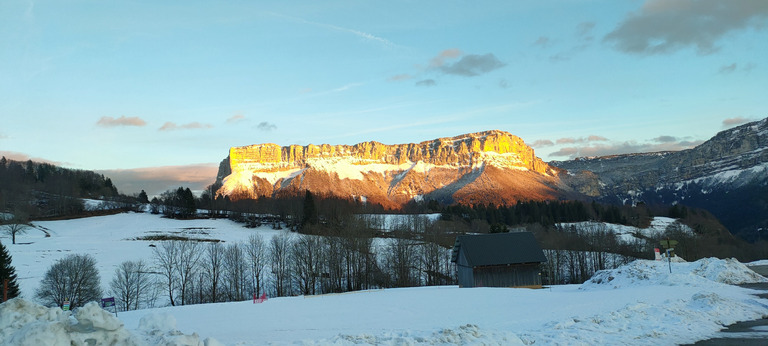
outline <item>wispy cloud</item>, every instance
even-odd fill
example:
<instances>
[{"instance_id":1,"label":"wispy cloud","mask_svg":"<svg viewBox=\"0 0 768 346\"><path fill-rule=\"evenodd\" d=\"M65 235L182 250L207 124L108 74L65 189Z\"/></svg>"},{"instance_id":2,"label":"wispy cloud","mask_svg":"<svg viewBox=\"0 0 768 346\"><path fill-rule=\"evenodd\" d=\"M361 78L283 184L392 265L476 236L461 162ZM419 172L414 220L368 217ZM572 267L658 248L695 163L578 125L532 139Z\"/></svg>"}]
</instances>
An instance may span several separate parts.
<instances>
[{"instance_id":1,"label":"wispy cloud","mask_svg":"<svg viewBox=\"0 0 768 346\"><path fill-rule=\"evenodd\" d=\"M301 98L312 97L317 97L347 91L364 85L364 83L349 83L342 86L322 91L314 92L310 89L305 89L307 90L304 96L300 96ZM300 98L290 99L293 100L297 100ZM285 101L290 101L289 99Z\"/></svg>"},{"instance_id":2,"label":"wispy cloud","mask_svg":"<svg viewBox=\"0 0 768 346\"><path fill-rule=\"evenodd\" d=\"M398 74L388 78L388 81L402 81L409 80L413 78L413 76L409 74Z\"/></svg>"},{"instance_id":3,"label":"wispy cloud","mask_svg":"<svg viewBox=\"0 0 768 346\"><path fill-rule=\"evenodd\" d=\"M158 130L163 131L168 131L188 129L204 129L213 128L213 125L200 123L198 122L193 122L186 124L179 125L173 122L167 122Z\"/></svg>"},{"instance_id":4,"label":"wispy cloud","mask_svg":"<svg viewBox=\"0 0 768 346\"><path fill-rule=\"evenodd\" d=\"M556 140L556 144L576 144L581 143L598 142L609 141L606 137L595 135L589 135L591 136L578 138L570 137L560 138Z\"/></svg>"},{"instance_id":5,"label":"wispy cloud","mask_svg":"<svg viewBox=\"0 0 768 346\"><path fill-rule=\"evenodd\" d=\"M535 140L532 144L529 145L535 148L550 147L555 145L555 143L553 141L545 139Z\"/></svg>"},{"instance_id":6,"label":"wispy cloud","mask_svg":"<svg viewBox=\"0 0 768 346\"><path fill-rule=\"evenodd\" d=\"M242 121L245 120L246 117L244 115L240 114L237 114L230 117L225 121L228 123L237 123Z\"/></svg>"},{"instance_id":7,"label":"wispy cloud","mask_svg":"<svg viewBox=\"0 0 768 346\"><path fill-rule=\"evenodd\" d=\"M415 83L416 86L429 87L435 86L437 84L435 80L433 79L424 79L426 80L422 80Z\"/></svg>"},{"instance_id":8,"label":"wispy cloud","mask_svg":"<svg viewBox=\"0 0 768 346\"><path fill-rule=\"evenodd\" d=\"M120 116L119 118L115 118L108 116L104 116L97 121L96 125L102 127L132 126L136 126L138 127L145 126L146 122L142 119L138 117L132 117Z\"/></svg>"},{"instance_id":9,"label":"wispy cloud","mask_svg":"<svg viewBox=\"0 0 768 346\"><path fill-rule=\"evenodd\" d=\"M768 17L768 1L758 0L725 1L717 0L647 0L639 11L631 14L612 31L604 37L604 42L613 44L616 49L625 53L649 55L671 53L687 47L695 47L699 54L710 54L720 49L716 44L722 37L731 32L748 28L762 29Z\"/></svg>"},{"instance_id":10,"label":"wispy cloud","mask_svg":"<svg viewBox=\"0 0 768 346\"><path fill-rule=\"evenodd\" d=\"M754 63L748 63L744 65L740 69L739 64L735 63L731 63L733 64L725 65L721 66L718 71L719 74L731 74L740 70L741 71L745 73L749 73L750 72L757 67Z\"/></svg>"},{"instance_id":11,"label":"wispy cloud","mask_svg":"<svg viewBox=\"0 0 768 346\"><path fill-rule=\"evenodd\" d=\"M744 124L750 122L755 121L756 119L740 117L735 117L731 118L723 119L722 124L723 128L729 128L735 126Z\"/></svg>"},{"instance_id":12,"label":"wispy cloud","mask_svg":"<svg viewBox=\"0 0 768 346\"><path fill-rule=\"evenodd\" d=\"M579 157L593 157L614 155L636 153L641 153L665 151L677 151L692 148L704 142L701 140L684 140L669 136L659 136L649 141L641 142L633 141L613 142L611 141L598 143L590 142L581 142L586 145L574 145L561 147L556 151L549 154L550 157L565 157L569 159L573 159ZM564 141L557 144L579 144L579 142L572 143Z\"/></svg>"},{"instance_id":13,"label":"wispy cloud","mask_svg":"<svg viewBox=\"0 0 768 346\"><path fill-rule=\"evenodd\" d=\"M582 22L577 25L577 36L578 36L585 40L592 40L591 32L597 24L594 22Z\"/></svg>"},{"instance_id":14,"label":"wispy cloud","mask_svg":"<svg viewBox=\"0 0 768 346\"><path fill-rule=\"evenodd\" d=\"M169 189L176 188L180 186L189 187L191 190L200 191L215 181L218 169L218 164L212 163L190 165L150 167L131 169L109 170L99 170L98 173L103 174L111 179L120 192L130 194L137 193L144 189L150 196L159 194Z\"/></svg>"},{"instance_id":15,"label":"wispy cloud","mask_svg":"<svg viewBox=\"0 0 768 346\"><path fill-rule=\"evenodd\" d=\"M736 72L737 64L735 63L731 63L733 64L721 66L719 70L719 73L722 74L729 74L734 72L735 70Z\"/></svg>"},{"instance_id":16,"label":"wispy cloud","mask_svg":"<svg viewBox=\"0 0 768 346\"><path fill-rule=\"evenodd\" d=\"M446 60L456 58L462 55L463 53L461 50L454 48L448 49L442 51L436 56L431 59L429 63L429 67L436 68L444 66Z\"/></svg>"},{"instance_id":17,"label":"wispy cloud","mask_svg":"<svg viewBox=\"0 0 768 346\"><path fill-rule=\"evenodd\" d=\"M262 122L260 122L256 127L258 130L266 132L270 132L277 129L277 126L274 124L264 121Z\"/></svg>"},{"instance_id":18,"label":"wispy cloud","mask_svg":"<svg viewBox=\"0 0 768 346\"><path fill-rule=\"evenodd\" d=\"M535 47L544 48L548 47L551 43L552 41L549 37L545 36L539 36L531 45Z\"/></svg>"},{"instance_id":19,"label":"wispy cloud","mask_svg":"<svg viewBox=\"0 0 768 346\"><path fill-rule=\"evenodd\" d=\"M673 136L664 135L654 138L653 141L654 141L662 143L670 143L678 141L678 139L677 138Z\"/></svg>"},{"instance_id":20,"label":"wispy cloud","mask_svg":"<svg viewBox=\"0 0 768 346\"><path fill-rule=\"evenodd\" d=\"M60 166L65 165L66 163L55 161L49 160L44 158L31 156L25 153L10 151L4 151L0 150L0 157L5 157L6 159L18 161L26 161L31 160L35 162L43 163L47 163Z\"/></svg>"}]
</instances>

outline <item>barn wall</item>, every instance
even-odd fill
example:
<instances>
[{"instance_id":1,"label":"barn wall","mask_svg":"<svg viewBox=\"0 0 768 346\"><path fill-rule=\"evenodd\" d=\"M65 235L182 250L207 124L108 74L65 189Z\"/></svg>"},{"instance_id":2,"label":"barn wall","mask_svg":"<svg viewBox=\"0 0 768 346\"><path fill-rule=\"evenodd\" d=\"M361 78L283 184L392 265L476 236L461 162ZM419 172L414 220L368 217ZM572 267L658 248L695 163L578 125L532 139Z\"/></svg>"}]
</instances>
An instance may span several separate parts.
<instances>
[{"instance_id":1,"label":"barn wall","mask_svg":"<svg viewBox=\"0 0 768 346\"><path fill-rule=\"evenodd\" d=\"M469 265L464 252L462 248L460 248L457 263L457 272L459 287L474 287L473 268L469 266Z\"/></svg>"},{"instance_id":2,"label":"barn wall","mask_svg":"<svg viewBox=\"0 0 768 346\"><path fill-rule=\"evenodd\" d=\"M476 267L473 274L474 280L473 286L466 286L469 287L518 287L524 286L529 287L541 287L541 280L539 264L508 265L484 267Z\"/></svg>"}]
</instances>

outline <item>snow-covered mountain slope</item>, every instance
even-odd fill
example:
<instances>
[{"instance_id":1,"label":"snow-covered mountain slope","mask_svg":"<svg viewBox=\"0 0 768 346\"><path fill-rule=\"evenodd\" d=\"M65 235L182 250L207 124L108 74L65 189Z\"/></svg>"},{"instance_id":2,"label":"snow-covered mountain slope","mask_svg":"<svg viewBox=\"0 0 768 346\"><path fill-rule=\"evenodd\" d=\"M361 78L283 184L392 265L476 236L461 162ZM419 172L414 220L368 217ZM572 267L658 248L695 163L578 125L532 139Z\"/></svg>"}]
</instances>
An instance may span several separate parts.
<instances>
[{"instance_id":1,"label":"snow-covered mountain slope","mask_svg":"<svg viewBox=\"0 0 768 346\"><path fill-rule=\"evenodd\" d=\"M614 192L619 193L634 189L680 187L692 183L698 183L707 188L715 188L724 186L732 188L742 186L756 180L765 180L768 175L768 118L720 132L709 140L694 148L677 152L668 152L620 155L572 160L550 163L576 174L582 171L589 171L597 174L604 187L601 194Z\"/></svg>"},{"instance_id":2,"label":"snow-covered mountain slope","mask_svg":"<svg viewBox=\"0 0 768 346\"><path fill-rule=\"evenodd\" d=\"M640 228L626 225L587 221L588 222L565 223L561 223L556 226L566 232L570 229L589 234L589 232L608 232L614 234L619 241L630 244L634 242L649 238L654 239L661 236L670 229L671 226L689 235L695 235L695 232L688 226L673 218L663 217L654 217L651 221L650 226L646 228Z\"/></svg>"},{"instance_id":3,"label":"snow-covered mountain slope","mask_svg":"<svg viewBox=\"0 0 768 346\"><path fill-rule=\"evenodd\" d=\"M353 145L314 145L281 147L275 144L264 144L231 148L227 159L222 163L218 176L222 185L217 193L235 198L269 196L299 193L304 190L378 203L388 207L397 207L410 201L425 198L451 203L455 202L508 204L523 200L540 200L556 198L564 194L559 188L558 170L551 167L535 156L534 151L519 138L506 132L493 130L412 144L387 145L376 142L366 142Z\"/></svg>"},{"instance_id":4,"label":"snow-covered mountain slope","mask_svg":"<svg viewBox=\"0 0 768 346\"><path fill-rule=\"evenodd\" d=\"M755 233L761 228L768 229L768 218L764 217L768 210L768 118L720 132L709 140L694 148L677 152L619 155L607 157L587 158L550 163L555 166L567 170L569 174L561 174L564 180L576 190L602 201L623 203L672 204L680 203L685 205L707 209L734 233Z\"/></svg>"}]
</instances>

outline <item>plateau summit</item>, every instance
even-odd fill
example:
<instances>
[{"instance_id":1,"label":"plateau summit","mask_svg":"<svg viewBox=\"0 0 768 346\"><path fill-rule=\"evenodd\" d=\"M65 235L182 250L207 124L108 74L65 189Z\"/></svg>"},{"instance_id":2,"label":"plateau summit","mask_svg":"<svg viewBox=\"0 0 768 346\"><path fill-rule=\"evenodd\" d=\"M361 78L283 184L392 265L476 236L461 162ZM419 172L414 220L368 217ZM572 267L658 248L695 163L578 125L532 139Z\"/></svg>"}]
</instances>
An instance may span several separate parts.
<instances>
[{"instance_id":1,"label":"plateau summit","mask_svg":"<svg viewBox=\"0 0 768 346\"><path fill-rule=\"evenodd\" d=\"M417 143L389 145L376 142L365 142L354 145L334 145L280 146L276 144L263 144L231 148L229 154L220 167L218 178L221 185L218 194L238 198L276 197L298 193L304 190L379 204L386 207L399 207L411 201L434 200L444 203L479 203L510 204L522 200L542 200L558 198L563 194L562 188L558 187L560 170L543 162L521 138L503 131L492 130Z\"/></svg>"}]
</instances>

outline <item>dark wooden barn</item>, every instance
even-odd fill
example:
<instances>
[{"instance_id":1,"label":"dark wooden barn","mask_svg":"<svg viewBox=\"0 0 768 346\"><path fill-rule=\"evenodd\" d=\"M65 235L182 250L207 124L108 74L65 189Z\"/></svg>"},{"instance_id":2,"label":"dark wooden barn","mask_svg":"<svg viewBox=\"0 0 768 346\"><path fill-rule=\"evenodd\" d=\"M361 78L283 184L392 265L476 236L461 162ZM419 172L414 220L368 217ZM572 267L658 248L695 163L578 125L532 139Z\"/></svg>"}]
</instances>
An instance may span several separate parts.
<instances>
[{"instance_id":1,"label":"dark wooden barn","mask_svg":"<svg viewBox=\"0 0 768 346\"><path fill-rule=\"evenodd\" d=\"M458 236L453 249L452 260L456 265L459 285L461 287L523 287L538 288L542 286L540 271L540 264L547 261L542 249L531 232L518 232L516 233L501 233L478 235L468 235Z\"/></svg>"}]
</instances>

